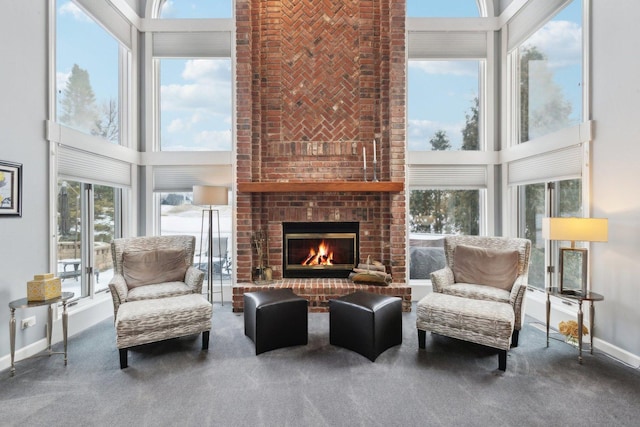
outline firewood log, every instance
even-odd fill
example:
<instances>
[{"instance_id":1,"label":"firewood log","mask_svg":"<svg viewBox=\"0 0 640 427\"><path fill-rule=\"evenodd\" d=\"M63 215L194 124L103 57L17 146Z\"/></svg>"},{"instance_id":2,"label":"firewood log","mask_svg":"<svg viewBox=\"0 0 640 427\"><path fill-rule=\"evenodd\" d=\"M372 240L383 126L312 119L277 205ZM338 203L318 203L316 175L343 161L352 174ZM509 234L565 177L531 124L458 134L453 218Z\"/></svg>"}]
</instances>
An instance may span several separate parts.
<instances>
[{"instance_id":1,"label":"firewood log","mask_svg":"<svg viewBox=\"0 0 640 427\"><path fill-rule=\"evenodd\" d=\"M358 269L369 270L386 272L386 267L382 264L373 263L369 264L363 263L359 263L357 267Z\"/></svg>"}]
</instances>

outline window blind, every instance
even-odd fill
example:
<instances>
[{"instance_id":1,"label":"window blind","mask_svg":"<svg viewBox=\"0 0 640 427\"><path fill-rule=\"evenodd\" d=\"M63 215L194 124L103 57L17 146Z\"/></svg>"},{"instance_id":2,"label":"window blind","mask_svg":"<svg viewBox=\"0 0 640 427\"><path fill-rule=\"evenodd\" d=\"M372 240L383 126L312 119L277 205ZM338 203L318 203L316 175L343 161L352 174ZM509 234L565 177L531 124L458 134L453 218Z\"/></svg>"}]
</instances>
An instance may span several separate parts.
<instances>
[{"instance_id":1,"label":"window blind","mask_svg":"<svg viewBox=\"0 0 640 427\"><path fill-rule=\"evenodd\" d=\"M508 185L519 185L566 179L580 178L582 176L583 156L582 144L579 144L560 150L545 153L509 162L507 167L508 179Z\"/></svg>"},{"instance_id":2,"label":"window blind","mask_svg":"<svg viewBox=\"0 0 640 427\"><path fill-rule=\"evenodd\" d=\"M90 0L75 0L87 13L93 17L100 17L100 24L123 44L131 50L132 46L131 31L132 27L131 23L118 12L110 2Z\"/></svg>"},{"instance_id":3,"label":"window blind","mask_svg":"<svg viewBox=\"0 0 640 427\"><path fill-rule=\"evenodd\" d=\"M57 151L57 164L59 177L65 179L76 180L90 183L124 187L130 187L132 179L131 164L123 161L106 157L89 152L68 147L60 144Z\"/></svg>"},{"instance_id":4,"label":"window blind","mask_svg":"<svg viewBox=\"0 0 640 427\"><path fill-rule=\"evenodd\" d=\"M508 34L508 50L510 51L516 48L532 34L536 31L552 16L565 5L573 0L546 0L544 1L528 1L507 24Z\"/></svg>"},{"instance_id":5,"label":"window blind","mask_svg":"<svg viewBox=\"0 0 640 427\"><path fill-rule=\"evenodd\" d=\"M486 58L487 52L487 36L486 32L468 32L456 31L446 32L424 31L409 31L407 44L409 59L448 58L461 58L465 59L480 58Z\"/></svg>"},{"instance_id":6,"label":"window blind","mask_svg":"<svg viewBox=\"0 0 640 427\"><path fill-rule=\"evenodd\" d=\"M227 31L219 31L215 32L163 32L153 33L153 57L231 57L231 32Z\"/></svg>"},{"instance_id":7,"label":"window blind","mask_svg":"<svg viewBox=\"0 0 640 427\"><path fill-rule=\"evenodd\" d=\"M209 185L226 186L231 189L232 181L232 172L231 165L222 165L212 166L208 165L186 166L155 166L153 169L153 183L152 187L154 192L164 192L168 191L183 192L191 192L193 185Z\"/></svg>"},{"instance_id":8,"label":"window blind","mask_svg":"<svg viewBox=\"0 0 640 427\"><path fill-rule=\"evenodd\" d=\"M463 189L479 189L487 187L488 175L486 165L408 165L408 186L413 189L424 188Z\"/></svg>"}]
</instances>

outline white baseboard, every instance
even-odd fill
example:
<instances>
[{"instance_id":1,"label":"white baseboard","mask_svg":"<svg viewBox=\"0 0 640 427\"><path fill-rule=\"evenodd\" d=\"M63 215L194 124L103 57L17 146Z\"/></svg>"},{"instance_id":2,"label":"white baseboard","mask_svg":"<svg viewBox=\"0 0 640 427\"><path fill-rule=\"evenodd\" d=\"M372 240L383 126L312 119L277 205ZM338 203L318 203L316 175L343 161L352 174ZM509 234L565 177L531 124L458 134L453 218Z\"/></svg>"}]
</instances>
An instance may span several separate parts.
<instances>
[{"instance_id":1,"label":"white baseboard","mask_svg":"<svg viewBox=\"0 0 640 427\"><path fill-rule=\"evenodd\" d=\"M615 359L636 369L640 369L640 356L636 355L609 343L596 337L594 339L594 348Z\"/></svg>"},{"instance_id":2,"label":"white baseboard","mask_svg":"<svg viewBox=\"0 0 640 427\"><path fill-rule=\"evenodd\" d=\"M410 280L411 293L411 297L412 301L418 301L428 294L432 292L432 286L430 280Z\"/></svg>"},{"instance_id":3,"label":"white baseboard","mask_svg":"<svg viewBox=\"0 0 640 427\"><path fill-rule=\"evenodd\" d=\"M87 329L104 320L113 316L113 305L111 297L109 293L104 293L97 296L92 300L81 300L75 305L68 306L68 338ZM47 346L47 339L45 337L15 351L16 370L19 370L19 362L24 359L34 356L46 350ZM63 341L61 311L54 307L53 318L52 345ZM0 371L11 367L11 358L9 353L5 356L0 358ZM71 353L68 358L72 358Z\"/></svg>"},{"instance_id":4,"label":"white baseboard","mask_svg":"<svg viewBox=\"0 0 640 427\"><path fill-rule=\"evenodd\" d=\"M635 368L640 368L640 356L633 354L597 337L593 337L593 348L623 363ZM546 292L538 290L528 290L526 294L525 314L546 325ZM550 318L550 327L556 331L559 321L576 320L577 314L577 304L567 305L560 300L552 298ZM589 325L589 312L583 308L584 312L584 324ZM590 334L584 337L586 342L590 342L591 336Z\"/></svg>"}]
</instances>

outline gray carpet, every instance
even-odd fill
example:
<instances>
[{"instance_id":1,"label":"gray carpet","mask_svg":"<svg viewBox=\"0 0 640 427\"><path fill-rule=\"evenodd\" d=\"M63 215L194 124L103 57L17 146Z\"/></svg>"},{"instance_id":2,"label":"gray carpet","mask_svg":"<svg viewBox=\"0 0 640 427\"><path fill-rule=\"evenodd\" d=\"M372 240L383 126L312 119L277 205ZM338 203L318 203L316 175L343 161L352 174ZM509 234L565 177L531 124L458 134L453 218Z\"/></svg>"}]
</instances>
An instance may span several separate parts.
<instances>
[{"instance_id":1,"label":"gray carpet","mask_svg":"<svg viewBox=\"0 0 640 427\"><path fill-rule=\"evenodd\" d=\"M64 367L62 356L32 358L18 363L16 376L10 379L8 369L0 373L0 425L7 426L356 426L517 426L584 425L637 426L640 421L640 372L611 359L603 354L586 355L583 366L577 363L577 349L555 339L546 349L544 332L528 323L520 335L520 346L509 352L506 373L497 370L497 354L491 349L427 333L427 350L418 350L414 311L403 315L403 344L386 351L373 363L358 354L329 344L329 318L327 313L309 314L309 345L280 349L255 356L253 343L244 335L242 315L232 313L230 304L214 306L213 326L209 352L200 352L201 337L188 337L140 347L129 353L129 368L120 371L112 321L107 320L71 338L69 344L69 365Z\"/></svg>"}]
</instances>

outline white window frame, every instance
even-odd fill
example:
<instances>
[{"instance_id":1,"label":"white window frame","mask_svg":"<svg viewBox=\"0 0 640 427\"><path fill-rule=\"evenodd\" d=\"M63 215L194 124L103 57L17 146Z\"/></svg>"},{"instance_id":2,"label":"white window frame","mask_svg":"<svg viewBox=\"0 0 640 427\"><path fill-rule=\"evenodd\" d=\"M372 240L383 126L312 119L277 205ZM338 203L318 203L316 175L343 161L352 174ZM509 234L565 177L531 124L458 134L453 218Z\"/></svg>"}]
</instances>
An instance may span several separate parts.
<instances>
[{"instance_id":1,"label":"white window frame","mask_svg":"<svg viewBox=\"0 0 640 427\"><path fill-rule=\"evenodd\" d=\"M137 64L133 59L137 50L137 39L131 22L126 19L109 3L80 0L75 1L97 24L101 26L118 42L119 81L119 126L120 144L109 143L98 137L87 134L57 123L56 114L57 106L56 81L56 12L57 0L49 0L49 86L48 119L45 123L45 136L49 146L49 201L50 253L49 264L52 271L57 271L57 185L59 178L78 179L85 183L102 184L122 189L122 217L119 226L123 235L132 235L135 231L137 208L133 202L137 185L137 166L139 162L139 154L133 146L137 129L131 112L137 110L132 88L136 87L136 80L132 77L136 74ZM90 285L88 300L94 299L95 294L94 287ZM73 163L79 166L76 171L70 173L71 168L64 165Z\"/></svg>"}]
</instances>

